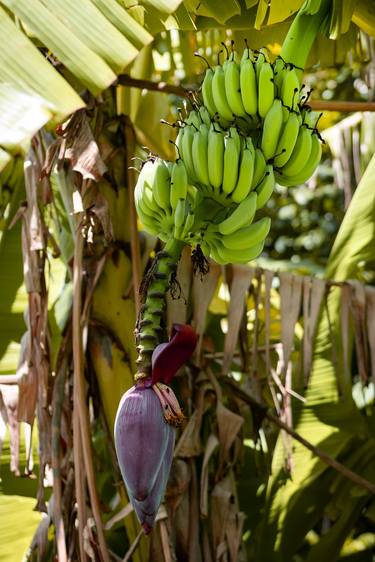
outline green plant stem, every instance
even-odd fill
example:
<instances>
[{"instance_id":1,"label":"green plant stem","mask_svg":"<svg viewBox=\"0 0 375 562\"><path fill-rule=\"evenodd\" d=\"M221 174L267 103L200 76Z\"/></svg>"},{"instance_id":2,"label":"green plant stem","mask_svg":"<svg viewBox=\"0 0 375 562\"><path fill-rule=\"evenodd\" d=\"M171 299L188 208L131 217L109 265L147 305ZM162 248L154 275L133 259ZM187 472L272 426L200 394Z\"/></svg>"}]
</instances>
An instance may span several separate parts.
<instances>
[{"instance_id":1,"label":"green plant stem","mask_svg":"<svg viewBox=\"0 0 375 562\"><path fill-rule=\"evenodd\" d=\"M170 286L171 281L171 277L175 274L184 243L173 238L167 242L163 250L156 255L153 263L143 282L143 287L141 287L141 297L143 302L140 309L135 333L136 337L138 355L136 380L147 377L151 374L151 357L155 347L159 344L164 333L164 329L162 325L165 313L165 299L166 293Z\"/></svg>"},{"instance_id":2,"label":"green plant stem","mask_svg":"<svg viewBox=\"0 0 375 562\"><path fill-rule=\"evenodd\" d=\"M331 0L322 0L319 10L314 14L305 14L303 5L299 11L289 29L281 50L280 55L286 63L291 63L300 68L304 68L312 46L320 29L331 7ZM302 71L298 71L302 76Z\"/></svg>"}]
</instances>

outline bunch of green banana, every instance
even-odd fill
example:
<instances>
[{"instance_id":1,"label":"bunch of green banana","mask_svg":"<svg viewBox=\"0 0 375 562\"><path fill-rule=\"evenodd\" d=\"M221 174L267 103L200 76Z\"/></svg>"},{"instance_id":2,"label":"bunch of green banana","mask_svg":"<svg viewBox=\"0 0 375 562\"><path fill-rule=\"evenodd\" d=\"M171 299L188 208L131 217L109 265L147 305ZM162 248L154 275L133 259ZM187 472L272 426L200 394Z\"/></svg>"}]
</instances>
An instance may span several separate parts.
<instances>
[{"instance_id":1,"label":"bunch of green banana","mask_svg":"<svg viewBox=\"0 0 375 562\"><path fill-rule=\"evenodd\" d=\"M158 158L149 158L144 164L140 172L134 191L136 209L139 217L145 229L152 234L158 236L161 240L166 241L172 237L183 240L182 236L187 235L192 216L195 216L191 213L195 189L188 185L187 174L184 162L180 158L174 162L165 162Z\"/></svg>"},{"instance_id":2,"label":"bunch of green banana","mask_svg":"<svg viewBox=\"0 0 375 562\"><path fill-rule=\"evenodd\" d=\"M203 123L197 128L190 124L186 124L179 132L177 143L179 153L186 166L189 182L193 183L205 196L213 198L225 206L241 202L253 190L259 185L263 178L266 170L266 163L263 150L255 149L251 137L245 137L239 133L235 127L231 127L227 133L222 129L218 123L211 123L209 128Z\"/></svg>"}]
</instances>

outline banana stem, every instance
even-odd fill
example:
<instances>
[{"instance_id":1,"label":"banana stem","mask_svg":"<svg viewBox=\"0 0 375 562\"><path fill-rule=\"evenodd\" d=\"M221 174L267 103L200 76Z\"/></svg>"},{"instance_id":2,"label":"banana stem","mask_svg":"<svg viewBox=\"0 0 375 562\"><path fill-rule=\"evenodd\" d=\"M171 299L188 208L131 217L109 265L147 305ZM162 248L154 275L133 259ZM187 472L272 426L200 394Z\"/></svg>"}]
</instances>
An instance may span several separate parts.
<instances>
[{"instance_id":1,"label":"banana stem","mask_svg":"<svg viewBox=\"0 0 375 562\"><path fill-rule=\"evenodd\" d=\"M143 302L140 308L135 333L138 352L136 381L151 375L151 357L155 347L159 344L164 333L163 322L165 311L165 297L171 281L171 277L175 274L184 243L173 238L167 242L163 250L156 255L154 261L141 286L141 297Z\"/></svg>"},{"instance_id":2,"label":"banana stem","mask_svg":"<svg viewBox=\"0 0 375 562\"><path fill-rule=\"evenodd\" d=\"M280 55L286 63L291 63L300 69L304 69L310 51L318 33L331 7L331 0L321 0L321 4L319 10L314 14L306 14L304 10L305 3L301 8L290 27L281 50ZM297 70L300 79L302 75L302 70Z\"/></svg>"}]
</instances>

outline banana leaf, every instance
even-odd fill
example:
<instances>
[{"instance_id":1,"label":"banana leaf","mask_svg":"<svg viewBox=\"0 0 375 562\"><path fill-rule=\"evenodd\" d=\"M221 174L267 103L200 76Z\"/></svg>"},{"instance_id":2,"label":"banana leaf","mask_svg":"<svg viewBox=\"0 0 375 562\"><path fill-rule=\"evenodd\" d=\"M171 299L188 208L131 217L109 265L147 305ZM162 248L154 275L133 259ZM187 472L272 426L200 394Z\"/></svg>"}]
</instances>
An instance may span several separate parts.
<instances>
[{"instance_id":1,"label":"banana leaf","mask_svg":"<svg viewBox=\"0 0 375 562\"><path fill-rule=\"evenodd\" d=\"M352 399L350 382L343 375L343 354L340 326L340 288L334 288L329 294L326 306L322 307L318 326L309 385L305 393L306 403L295 405L293 414L296 430L308 440L335 458L344 455L347 463L351 465L349 451L355 451L362 443L370 440L375 447L374 437ZM281 438L276 447L272 468L273 475L268 484L266 508L258 539L256 561L278 561L290 559L302 544L306 534L321 517L323 507L330 501L331 487L334 476L333 472L298 443L294 443L293 456L294 469L290 480L285 472ZM327 278L343 281L359 277L361 262L370 263L375 259L375 195L373 187L375 179L375 156L373 156L350 204L332 249L326 272ZM337 544L337 535L344 542L346 533L332 533L335 553L342 544ZM348 516L348 521L344 518L338 521L338 528L347 529L352 519ZM375 467L371 463L369 479L374 481ZM357 514L355 501L349 511ZM344 351L350 355L351 346ZM332 352L334 347L336 352L334 358Z\"/></svg>"}]
</instances>

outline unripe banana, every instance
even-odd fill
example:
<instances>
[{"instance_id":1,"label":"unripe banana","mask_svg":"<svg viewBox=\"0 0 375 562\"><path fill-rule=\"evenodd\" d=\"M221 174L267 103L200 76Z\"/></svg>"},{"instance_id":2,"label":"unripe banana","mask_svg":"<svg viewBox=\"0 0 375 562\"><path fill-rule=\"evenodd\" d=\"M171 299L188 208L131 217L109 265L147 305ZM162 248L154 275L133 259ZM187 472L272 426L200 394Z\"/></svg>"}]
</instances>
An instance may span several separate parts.
<instances>
[{"instance_id":1,"label":"unripe banana","mask_svg":"<svg viewBox=\"0 0 375 562\"><path fill-rule=\"evenodd\" d=\"M298 107L299 97L300 83L295 69L291 68L286 71L284 75L282 84L281 93L281 97L283 104L294 110Z\"/></svg>"},{"instance_id":2,"label":"unripe banana","mask_svg":"<svg viewBox=\"0 0 375 562\"><path fill-rule=\"evenodd\" d=\"M206 125L202 125L199 131L195 132L192 147L192 155L195 173L197 178L200 183L207 186L209 185L208 166L208 131Z\"/></svg>"},{"instance_id":3,"label":"unripe banana","mask_svg":"<svg viewBox=\"0 0 375 562\"><path fill-rule=\"evenodd\" d=\"M279 168L285 165L289 159L292 153L297 140L298 135L299 131L299 121L298 116L294 113L290 113L288 120L285 125L276 149L276 155L274 159L274 166Z\"/></svg>"},{"instance_id":4,"label":"unripe banana","mask_svg":"<svg viewBox=\"0 0 375 562\"><path fill-rule=\"evenodd\" d=\"M280 98L281 96L281 92L283 80L284 76L286 72L286 66L283 60L279 57L277 57L274 64L274 85L275 83L276 96Z\"/></svg>"},{"instance_id":5,"label":"unripe banana","mask_svg":"<svg viewBox=\"0 0 375 562\"><path fill-rule=\"evenodd\" d=\"M186 199L188 182L186 169L183 161L180 159L174 163L172 167L171 177L170 202L171 206L174 211L177 206L179 199Z\"/></svg>"},{"instance_id":6,"label":"unripe banana","mask_svg":"<svg viewBox=\"0 0 375 562\"><path fill-rule=\"evenodd\" d=\"M186 217L184 226L183 227L181 234L181 239L188 241L188 237L191 229L194 223L194 213L190 212Z\"/></svg>"},{"instance_id":7,"label":"unripe banana","mask_svg":"<svg viewBox=\"0 0 375 562\"><path fill-rule=\"evenodd\" d=\"M223 236L221 238L223 244L227 249L245 250L265 240L270 230L271 225L271 221L269 217L265 217L248 226L240 229L229 235Z\"/></svg>"},{"instance_id":8,"label":"unripe banana","mask_svg":"<svg viewBox=\"0 0 375 562\"><path fill-rule=\"evenodd\" d=\"M229 122L233 120L233 114L228 104L225 91L225 80L224 71L221 66L217 66L215 70L214 75L212 82L212 91L214 103L220 116Z\"/></svg>"},{"instance_id":9,"label":"unripe banana","mask_svg":"<svg viewBox=\"0 0 375 562\"><path fill-rule=\"evenodd\" d=\"M212 91L212 83L214 72L210 67L206 71L204 80L202 86L202 93L204 105L207 109L212 119L218 110L215 105L213 96Z\"/></svg>"},{"instance_id":10,"label":"unripe banana","mask_svg":"<svg viewBox=\"0 0 375 562\"><path fill-rule=\"evenodd\" d=\"M240 228L246 225L251 223L254 217L257 206L257 193L253 192L247 197L242 201L226 219L217 225L217 229L221 234L226 235L230 234Z\"/></svg>"},{"instance_id":11,"label":"unripe banana","mask_svg":"<svg viewBox=\"0 0 375 562\"><path fill-rule=\"evenodd\" d=\"M257 81L259 84L260 72L262 67L264 63L268 63L267 57L266 55L266 51L264 48L260 48L262 49L259 49L257 58L255 64L255 68Z\"/></svg>"},{"instance_id":12,"label":"unripe banana","mask_svg":"<svg viewBox=\"0 0 375 562\"><path fill-rule=\"evenodd\" d=\"M253 260L259 256L263 249L264 245L264 241L261 242L244 250L230 250L221 244L217 244L216 249L217 253L221 260L221 263L247 263Z\"/></svg>"},{"instance_id":13,"label":"unripe banana","mask_svg":"<svg viewBox=\"0 0 375 562\"><path fill-rule=\"evenodd\" d=\"M201 107L200 105L199 111L202 122L209 128L211 124L211 121L210 114L207 108L203 104Z\"/></svg>"},{"instance_id":14,"label":"unripe banana","mask_svg":"<svg viewBox=\"0 0 375 562\"><path fill-rule=\"evenodd\" d=\"M266 170L266 162L262 151L259 148L255 149L254 162L254 169L253 178L251 186L251 190L255 189L264 177Z\"/></svg>"},{"instance_id":15,"label":"unripe banana","mask_svg":"<svg viewBox=\"0 0 375 562\"><path fill-rule=\"evenodd\" d=\"M209 131L208 140L208 168L209 182L215 189L219 189L221 187L223 179L224 155L224 134L219 130L219 126L216 124L212 124Z\"/></svg>"},{"instance_id":16,"label":"unripe banana","mask_svg":"<svg viewBox=\"0 0 375 562\"><path fill-rule=\"evenodd\" d=\"M291 155L288 161L284 166L282 171L284 176L294 176L300 173L303 169L308 161L309 161L312 143L312 138L311 131L304 126L303 125L300 129L295 146Z\"/></svg>"},{"instance_id":17,"label":"unripe banana","mask_svg":"<svg viewBox=\"0 0 375 562\"><path fill-rule=\"evenodd\" d=\"M249 57L241 63L240 74L240 83L241 97L244 108L247 114L251 115L252 117L256 116L258 108L258 91L257 86L256 73L252 62Z\"/></svg>"},{"instance_id":18,"label":"unripe banana","mask_svg":"<svg viewBox=\"0 0 375 562\"><path fill-rule=\"evenodd\" d=\"M226 97L228 101L228 104L233 114L237 116L246 116L246 112L242 101L240 89L240 69L239 65L235 61L233 52L225 69L225 87Z\"/></svg>"},{"instance_id":19,"label":"unripe banana","mask_svg":"<svg viewBox=\"0 0 375 562\"><path fill-rule=\"evenodd\" d=\"M181 235L183 226L185 221L185 219L186 199L180 198L177 203L176 208L174 214L174 238L179 239L181 239Z\"/></svg>"},{"instance_id":20,"label":"unripe banana","mask_svg":"<svg viewBox=\"0 0 375 562\"><path fill-rule=\"evenodd\" d=\"M169 210L170 206L170 177L168 169L163 160L157 158L155 165L155 172L152 187L153 196L157 204L160 208L165 210Z\"/></svg>"},{"instance_id":21,"label":"unripe banana","mask_svg":"<svg viewBox=\"0 0 375 562\"><path fill-rule=\"evenodd\" d=\"M264 118L271 107L274 100L274 95L273 70L271 64L267 62L264 62L261 67L259 74L258 87L258 112L261 117Z\"/></svg>"},{"instance_id":22,"label":"unripe banana","mask_svg":"<svg viewBox=\"0 0 375 562\"><path fill-rule=\"evenodd\" d=\"M266 173L262 181L256 189L257 197L257 209L262 208L267 202L271 196L273 192L275 185L275 178L273 168L270 164L266 168Z\"/></svg>"},{"instance_id":23,"label":"unripe banana","mask_svg":"<svg viewBox=\"0 0 375 562\"><path fill-rule=\"evenodd\" d=\"M294 176L286 176L282 173L280 174L276 174L276 178L277 182L281 185L288 186L295 186L300 185L307 181L311 177L319 163L321 158L322 149L320 141L315 133L312 136L312 145L310 154L309 159L307 163L300 173Z\"/></svg>"},{"instance_id":24,"label":"unripe banana","mask_svg":"<svg viewBox=\"0 0 375 562\"><path fill-rule=\"evenodd\" d=\"M241 155L241 161L239 167L239 174L237 184L231 196L233 202L238 203L244 200L247 196L250 190L253 178L254 168L254 150L251 151L250 144L252 148L252 142L249 137L246 141L246 145Z\"/></svg>"},{"instance_id":25,"label":"unripe banana","mask_svg":"<svg viewBox=\"0 0 375 562\"><path fill-rule=\"evenodd\" d=\"M229 136L225 138L224 164L223 175L222 189L224 193L230 194L234 189L237 182L240 151L239 152L238 143L239 139L234 136Z\"/></svg>"},{"instance_id":26,"label":"unripe banana","mask_svg":"<svg viewBox=\"0 0 375 562\"><path fill-rule=\"evenodd\" d=\"M270 160L277 153L276 151L283 122L282 105L280 99L275 99L271 107L267 113L264 120L262 137L261 142L261 147L266 161Z\"/></svg>"},{"instance_id":27,"label":"unripe banana","mask_svg":"<svg viewBox=\"0 0 375 562\"><path fill-rule=\"evenodd\" d=\"M194 137L194 133L195 129L192 125L186 125L184 128L184 133L182 138L181 147L182 152L181 156L185 164L189 179L194 183L198 180L195 172L192 155L192 145Z\"/></svg>"},{"instance_id":28,"label":"unripe banana","mask_svg":"<svg viewBox=\"0 0 375 562\"><path fill-rule=\"evenodd\" d=\"M187 125L191 125L197 130L199 130L199 128L203 121L202 120L199 111L194 110L191 110L186 120Z\"/></svg>"}]
</instances>

